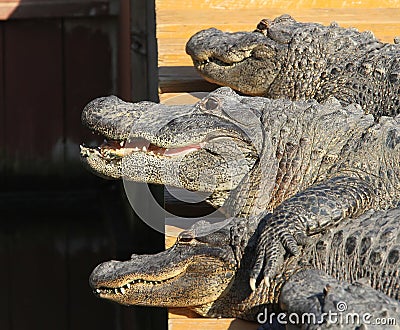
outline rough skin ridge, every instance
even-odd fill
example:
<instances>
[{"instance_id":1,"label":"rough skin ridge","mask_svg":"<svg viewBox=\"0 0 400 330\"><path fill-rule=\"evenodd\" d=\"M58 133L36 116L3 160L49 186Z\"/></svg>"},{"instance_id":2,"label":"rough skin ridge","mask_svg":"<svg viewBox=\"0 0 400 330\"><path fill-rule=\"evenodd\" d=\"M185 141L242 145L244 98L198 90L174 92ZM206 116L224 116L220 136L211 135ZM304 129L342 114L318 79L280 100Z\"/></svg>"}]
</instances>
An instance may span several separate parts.
<instances>
[{"instance_id":1,"label":"rough skin ridge","mask_svg":"<svg viewBox=\"0 0 400 330\"><path fill-rule=\"evenodd\" d=\"M397 297L398 273L389 270L391 262L398 269L396 258L398 248L387 243L373 225L364 224L358 228L360 216L369 210L396 209L386 218L391 221L386 233L397 243L398 204L400 199L400 117L382 117L377 121L355 105L343 106L332 97L322 104L312 101L271 100L266 98L239 96L226 86L212 93L194 105L167 106L149 102L130 103L111 97L96 99L85 108L82 115L83 121L90 129L114 140L97 147L82 147L82 160L92 170L102 176L145 182L162 183L210 193L209 201L230 217L231 225L209 235L198 235L200 229L185 233L172 249L154 256L136 256L124 263L114 261L100 266L93 274L91 282L99 296L126 304L156 304L162 306L191 306L204 316L235 316L252 319L264 304L277 307L282 285L298 270L319 269L339 278L331 282L369 277L371 286ZM332 255L344 250L329 248L324 250L318 244L318 255L304 246L322 234L328 247L341 242L338 235L329 236L330 227L334 234L342 231L346 253ZM375 236L379 237L371 243L367 258L361 262L356 260L363 255L360 247ZM148 142L147 148L132 148L144 139ZM345 235L357 227L360 231L349 238ZM367 290L367 296L374 300L375 291ZM355 266L361 269L365 266L364 273L357 274ZM357 237L366 237L364 242L354 241ZM378 218L385 218L385 213L376 212ZM353 242L358 252L350 253ZM323 264L319 262L325 257L330 261ZM335 258L344 262L334 264Z\"/></svg>"},{"instance_id":2,"label":"rough skin ridge","mask_svg":"<svg viewBox=\"0 0 400 330\"><path fill-rule=\"evenodd\" d=\"M347 324L344 317L333 325L324 313L338 312L338 302L344 302L347 307L342 314L355 313L361 315L368 313L375 318L395 319L396 324L391 329L399 329L400 319L399 287L400 282L399 271L400 237L399 232L400 208L385 211L369 211L358 218L351 219L311 238L298 256L287 258L276 276L272 278L268 286L263 282L253 292L248 283L248 272L253 262L258 236L266 222L266 217L259 222L259 217L244 219L236 218L228 227L201 237L196 237L197 227L208 227L209 223L200 223L190 230L182 233L173 247L156 255L133 255L131 260L121 262L113 261L102 263L91 273L90 282L96 294L101 297L125 304L156 306L187 307L206 317L237 317L249 320L260 321L259 313L282 313L302 315L311 312L321 324L298 321L306 329L318 329L339 328L340 324L346 329L358 329L363 323L369 330L371 325L361 320L355 324ZM267 321L262 329L277 329ZM167 280L171 268L175 270L173 278Z\"/></svg>"},{"instance_id":3,"label":"rough skin ridge","mask_svg":"<svg viewBox=\"0 0 400 330\"><path fill-rule=\"evenodd\" d=\"M304 23L298 22L288 15L283 15L271 21L267 19L262 20L253 32L226 33L214 28L201 31L192 36L186 46L187 53L192 57L195 67L206 80L235 89L248 95L260 95L273 98L285 97L293 100L313 98L322 101L333 95L344 105L352 103L360 104L364 110L376 116L398 114L400 110L400 45L379 42L370 31L360 33L355 28L343 28L334 23L328 26L312 23Z\"/></svg>"},{"instance_id":4,"label":"rough skin ridge","mask_svg":"<svg viewBox=\"0 0 400 330\"><path fill-rule=\"evenodd\" d=\"M135 128L130 134L132 144L137 137L151 141L150 149L165 147L186 148L187 144L198 146L185 153L172 156L144 151L134 151L125 147L115 150L107 146L96 148L82 148L82 160L96 172L104 176L121 177L135 181L161 183L212 193L208 200L215 205L228 217L246 217L260 214L266 211L273 213L259 238L255 263L250 274L253 287L261 274L266 282L274 276L282 263L285 252L296 255L308 236L316 234L349 217L355 217L369 209L385 209L397 206L400 199L400 145L399 118L382 117L376 124L373 117L362 112L359 107L352 105L343 108L336 99L330 99L322 105L312 101L271 100L259 97L241 97L228 88L220 88L194 105L170 106L147 103L128 104L115 98L95 100L83 112L84 121L95 130L105 132L117 132L120 121L124 132L129 124ZM310 210L302 207L305 198L310 198ZM158 130L153 130L159 121L166 123ZM296 195L300 190L303 194L300 200ZM142 115L137 116L136 107ZM219 199L213 200L215 193Z\"/></svg>"}]
</instances>

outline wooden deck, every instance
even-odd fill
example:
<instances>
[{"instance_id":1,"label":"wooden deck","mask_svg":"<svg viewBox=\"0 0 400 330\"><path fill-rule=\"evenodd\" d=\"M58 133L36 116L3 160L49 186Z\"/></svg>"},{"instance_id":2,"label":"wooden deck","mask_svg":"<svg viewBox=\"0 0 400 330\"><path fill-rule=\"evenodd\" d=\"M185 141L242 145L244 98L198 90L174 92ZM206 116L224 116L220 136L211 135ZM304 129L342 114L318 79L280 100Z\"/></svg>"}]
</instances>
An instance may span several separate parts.
<instances>
[{"instance_id":1,"label":"wooden deck","mask_svg":"<svg viewBox=\"0 0 400 330\"><path fill-rule=\"evenodd\" d=\"M393 38L400 35L400 0L361 0L357 1L345 0L300 0L296 1L282 0L272 0L268 1L256 0L249 1L227 0L222 1L214 0L192 1L156 0L156 33L158 45L159 89L160 101L167 103L184 103L195 102L197 98L188 96L187 92L207 92L219 87L203 80L192 67L191 59L185 52L185 45L190 36L202 29L213 27L226 31L253 31L261 19L266 18L272 19L283 14L289 14L297 20L307 22L317 22L326 25L334 21L345 27L356 27L361 31L368 30L372 31L376 37L385 42L393 42ZM208 329L219 330L228 329L233 330L237 329L244 330L257 329L257 324L234 319L208 319L200 318L189 311L178 309L169 309L169 330L180 330L190 328L198 330L204 330ZM166 243L169 247L175 241L175 237L166 237ZM180 230L176 228L169 228L175 233Z\"/></svg>"},{"instance_id":2,"label":"wooden deck","mask_svg":"<svg viewBox=\"0 0 400 330\"><path fill-rule=\"evenodd\" d=\"M176 92L207 91L214 90L216 86L204 81L193 69L191 59L185 52L185 45L190 36L202 29L213 27L226 31L253 31L262 18L272 18L287 13L299 21L327 24L335 21L344 27L357 27L360 31L371 30L381 41L392 42L394 37L400 35L400 1L357 1L358 7L355 1L323 1L317 0L311 1L301 0L294 4L290 1L277 0L265 1L249 1L249 5L242 1L224 1L220 5L218 1L206 0L197 2L187 1L157 0L156 7L159 74L159 91L163 100L165 93Z\"/></svg>"}]
</instances>

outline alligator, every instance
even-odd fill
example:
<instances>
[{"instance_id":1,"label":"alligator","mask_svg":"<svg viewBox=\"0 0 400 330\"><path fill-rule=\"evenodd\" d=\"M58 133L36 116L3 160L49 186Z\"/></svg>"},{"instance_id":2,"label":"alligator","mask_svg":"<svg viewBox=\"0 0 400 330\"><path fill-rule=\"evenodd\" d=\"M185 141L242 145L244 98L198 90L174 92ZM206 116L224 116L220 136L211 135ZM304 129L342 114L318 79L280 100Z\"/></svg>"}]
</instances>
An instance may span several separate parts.
<instances>
[{"instance_id":1,"label":"alligator","mask_svg":"<svg viewBox=\"0 0 400 330\"><path fill-rule=\"evenodd\" d=\"M400 44L391 44L378 41L370 31L361 33L353 28L341 28L336 23L326 26L315 23L306 23L298 22L289 15L283 15L272 20L264 19L257 25L256 31L229 33L213 28L200 31L191 37L186 46L186 51L192 58L195 68L206 80L224 86L228 86L245 94L263 96L271 98L288 98L292 100L313 98L320 102L333 95L344 105L355 103L360 104L364 110L377 116L400 114Z\"/></svg>"},{"instance_id":2,"label":"alligator","mask_svg":"<svg viewBox=\"0 0 400 330\"><path fill-rule=\"evenodd\" d=\"M128 103L113 96L94 99L82 111L82 122L93 131L106 137L107 141L98 147L81 146L82 161L94 172L104 177L169 185L208 193L207 201L220 210L227 219L256 216L268 212L273 213L258 240L255 261L250 274L250 287L255 290L263 282L267 283L274 276L288 255L298 255L307 238L325 230L349 217L357 217L370 209L386 209L398 206L400 199L400 117L381 117L377 123L372 115L364 113L359 105L342 106L335 98L329 98L322 104L314 100L298 101L241 96L228 87L221 87L195 104L170 106L148 102ZM303 205L307 198L315 207L306 210ZM299 198L293 198L298 192L303 192Z\"/></svg>"},{"instance_id":3,"label":"alligator","mask_svg":"<svg viewBox=\"0 0 400 330\"><path fill-rule=\"evenodd\" d=\"M211 226L206 222L199 222L190 229L181 233L172 247L165 251L152 255L133 255L129 261L105 261L94 269L90 277L90 283L96 296L126 305L137 305L188 308L205 317L235 317L259 322L264 325L261 329L276 329L279 324L303 325L305 329L322 329L343 327L347 329L369 329L378 320L385 323L384 328L400 329L400 207L384 211L369 210L358 218L348 219L337 226L312 237L299 255L287 258L278 273L268 285L262 284L254 291L249 287L248 278L257 244L257 237L268 222L271 214L264 217L236 218L226 227L204 236L197 237L198 228ZM306 198L310 202L304 206L311 210L314 206L312 201ZM295 197L302 199L302 191ZM382 325L378 324L375 329L382 329Z\"/></svg>"}]
</instances>

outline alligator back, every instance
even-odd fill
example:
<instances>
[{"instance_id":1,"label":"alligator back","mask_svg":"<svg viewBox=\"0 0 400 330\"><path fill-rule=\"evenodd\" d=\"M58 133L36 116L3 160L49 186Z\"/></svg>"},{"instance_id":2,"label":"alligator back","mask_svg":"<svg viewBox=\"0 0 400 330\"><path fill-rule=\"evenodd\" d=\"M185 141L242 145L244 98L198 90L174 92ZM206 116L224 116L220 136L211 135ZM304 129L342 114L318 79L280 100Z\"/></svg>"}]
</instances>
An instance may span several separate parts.
<instances>
[{"instance_id":1,"label":"alligator back","mask_svg":"<svg viewBox=\"0 0 400 330\"><path fill-rule=\"evenodd\" d=\"M283 15L271 20L265 19L260 22L255 31L230 33L213 28L197 32L187 43L186 50L191 57L196 68L205 79L223 86L228 86L245 94L252 95L259 95L274 99L287 98L293 100L313 98L320 102L333 95L344 105L355 103L361 105L365 112L372 114L377 118L384 116L393 116L400 113L400 44L392 43L384 43L375 38L372 32L360 32L353 28L343 28L334 23L327 26L315 23L298 22L289 15Z\"/></svg>"},{"instance_id":2,"label":"alligator back","mask_svg":"<svg viewBox=\"0 0 400 330\"><path fill-rule=\"evenodd\" d=\"M390 116L398 114L400 110L400 45L396 44L383 43L377 40L372 33L368 31L361 33L351 28L343 28L334 23L329 26L325 26L318 24L296 22L293 18L288 21L277 17L275 25L270 28L280 32L290 28L292 35L288 49L288 64L271 86L268 96L273 97L280 97L285 96L295 99L312 97L319 101L325 100L328 96L333 95L344 104L356 103L361 105L366 112L378 117L383 115Z\"/></svg>"},{"instance_id":3,"label":"alligator back","mask_svg":"<svg viewBox=\"0 0 400 330\"><path fill-rule=\"evenodd\" d=\"M320 269L339 280L351 282L361 279L366 280L374 288L397 300L400 300L400 276L399 272L400 264L400 207L386 211L370 211L356 219L351 219L346 223L332 229L317 237L313 241L305 250L300 265L309 266Z\"/></svg>"}]
</instances>

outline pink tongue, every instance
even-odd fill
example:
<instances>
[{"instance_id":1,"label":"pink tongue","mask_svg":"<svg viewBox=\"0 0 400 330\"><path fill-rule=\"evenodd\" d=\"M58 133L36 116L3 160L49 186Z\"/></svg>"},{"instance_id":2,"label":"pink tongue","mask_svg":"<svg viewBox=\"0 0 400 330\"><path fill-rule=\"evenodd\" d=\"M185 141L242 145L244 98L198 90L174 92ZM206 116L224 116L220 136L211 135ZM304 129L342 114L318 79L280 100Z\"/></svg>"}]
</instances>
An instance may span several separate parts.
<instances>
[{"instance_id":1,"label":"pink tongue","mask_svg":"<svg viewBox=\"0 0 400 330\"><path fill-rule=\"evenodd\" d=\"M170 149L166 149L164 153L164 155L170 156L183 155L200 149L200 145L189 145L191 146L179 147Z\"/></svg>"}]
</instances>

